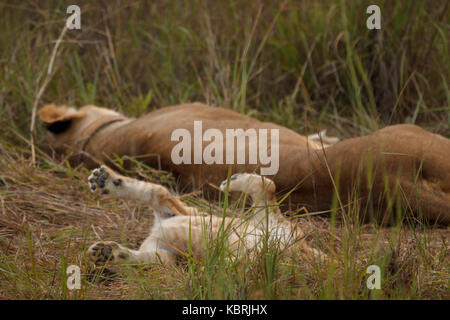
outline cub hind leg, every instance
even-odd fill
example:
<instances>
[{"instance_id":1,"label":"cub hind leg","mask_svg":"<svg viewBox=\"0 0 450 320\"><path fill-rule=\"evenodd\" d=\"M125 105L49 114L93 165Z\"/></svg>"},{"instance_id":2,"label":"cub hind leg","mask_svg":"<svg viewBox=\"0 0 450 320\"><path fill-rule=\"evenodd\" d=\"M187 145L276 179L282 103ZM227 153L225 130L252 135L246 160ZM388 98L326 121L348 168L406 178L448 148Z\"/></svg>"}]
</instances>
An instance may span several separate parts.
<instances>
[{"instance_id":1,"label":"cub hind leg","mask_svg":"<svg viewBox=\"0 0 450 320\"><path fill-rule=\"evenodd\" d=\"M133 250L125 247L113 241L104 241L102 242L97 242L90 246L87 252L87 257L97 265L103 265L107 263L112 264L147 264L157 262L164 264L171 264L175 262L175 256L172 252L160 248L159 251L156 242L153 246L149 244L144 250Z\"/></svg>"},{"instance_id":2,"label":"cub hind leg","mask_svg":"<svg viewBox=\"0 0 450 320\"><path fill-rule=\"evenodd\" d=\"M328 258L326 254L309 246L305 241L305 234L299 226L289 220L282 214L277 202L275 194L276 186L274 182L270 179L256 174L243 173L232 175L229 180L225 180L221 183L220 188L223 192L227 189L232 192L241 192L249 195L252 203L252 207L266 207L270 206L269 220L274 231L280 235L286 247L290 247L294 244L301 250L306 257L323 262L326 262ZM261 210L259 212L264 214L266 212Z\"/></svg>"},{"instance_id":3,"label":"cub hind leg","mask_svg":"<svg viewBox=\"0 0 450 320\"><path fill-rule=\"evenodd\" d=\"M254 207L274 204L276 201L275 193L276 189L275 183L271 179L261 176L257 174L243 173L235 174L231 176L229 181L225 180L221 183L220 188L224 192L227 188L231 192L241 192L249 195L253 208Z\"/></svg>"}]
</instances>

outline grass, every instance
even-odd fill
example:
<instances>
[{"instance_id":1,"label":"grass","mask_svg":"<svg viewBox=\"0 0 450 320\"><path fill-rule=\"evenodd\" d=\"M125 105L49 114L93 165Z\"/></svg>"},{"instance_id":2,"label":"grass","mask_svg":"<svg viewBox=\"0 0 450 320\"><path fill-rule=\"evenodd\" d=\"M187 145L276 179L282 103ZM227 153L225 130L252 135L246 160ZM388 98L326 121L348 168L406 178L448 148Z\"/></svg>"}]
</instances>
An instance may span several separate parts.
<instances>
[{"instance_id":1,"label":"grass","mask_svg":"<svg viewBox=\"0 0 450 320\"><path fill-rule=\"evenodd\" d=\"M197 100L227 107L263 120L274 121L305 135L323 128L333 128L342 137L353 137L395 123L414 123L445 136L450 137L450 99L448 77L450 62L448 50L448 1L428 1L206 1L194 0L167 3L155 1L111 2L84 1L82 7L82 31L68 30L63 38L55 58L53 72L38 105L53 102L79 106L90 103L111 107L129 116L138 116L163 106ZM300 221L305 229L314 230L310 242L336 260L326 265L308 264L299 257L284 256L270 246L256 259L226 260L226 249L216 243L202 262L190 259L178 266L124 266L113 276L89 281L90 268L85 256L86 247L98 239L106 239L137 247L146 236L152 221L151 212L145 206L108 199L100 201L89 193L85 183L87 172L82 166L71 167L67 161L54 158L47 145L44 129L38 124L33 132L36 149L36 164L32 164L30 127L33 104L43 85L54 46L65 24L67 3L47 0L23 2L0 1L0 176L0 298L15 299L185 299L448 299L449 265L448 228L429 227L403 222L388 228L373 224L361 225L355 217L367 211L355 201L343 209L337 203L327 214L302 217ZM239 212L240 202L207 203L198 195L185 195L185 200L220 215L227 205L232 213ZM137 164L138 169L128 174L160 182L176 190L172 175ZM382 14L382 31L366 30L366 7L371 4L379 4ZM67 290L65 269L72 264L80 266L83 273L81 290ZM366 269L371 264L380 265L382 273L382 290L368 290ZM396 207L394 198L392 210L404 210ZM357 200L357 191L350 197Z\"/></svg>"}]
</instances>

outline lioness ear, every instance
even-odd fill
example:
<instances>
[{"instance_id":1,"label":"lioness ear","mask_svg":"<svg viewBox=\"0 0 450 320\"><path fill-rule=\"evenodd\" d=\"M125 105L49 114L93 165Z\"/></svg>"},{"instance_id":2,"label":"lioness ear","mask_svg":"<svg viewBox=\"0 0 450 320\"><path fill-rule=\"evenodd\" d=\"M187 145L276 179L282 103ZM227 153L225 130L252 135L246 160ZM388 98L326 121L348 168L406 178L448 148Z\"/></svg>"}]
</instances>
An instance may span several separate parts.
<instances>
[{"instance_id":1,"label":"lioness ear","mask_svg":"<svg viewBox=\"0 0 450 320\"><path fill-rule=\"evenodd\" d=\"M65 131L69 128L71 124L73 119L80 118L84 117L86 114L73 108L68 108L65 106L58 107L53 104L48 104L39 110L40 119L45 123L47 130L55 134L61 133Z\"/></svg>"}]
</instances>

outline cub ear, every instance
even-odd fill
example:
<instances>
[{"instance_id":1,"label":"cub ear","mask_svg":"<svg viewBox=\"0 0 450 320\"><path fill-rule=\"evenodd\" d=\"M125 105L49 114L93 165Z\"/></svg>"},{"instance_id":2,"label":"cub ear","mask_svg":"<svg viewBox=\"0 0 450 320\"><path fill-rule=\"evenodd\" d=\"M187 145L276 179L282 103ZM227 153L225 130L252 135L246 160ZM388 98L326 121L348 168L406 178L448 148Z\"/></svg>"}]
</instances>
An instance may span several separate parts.
<instances>
[{"instance_id":1,"label":"cub ear","mask_svg":"<svg viewBox=\"0 0 450 320\"><path fill-rule=\"evenodd\" d=\"M71 124L73 119L81 118L86 116L85 112L79 111L73 108L68 108L65 106L58 107L53 104L49 104L42 107L39 112L40 119L45 123L46 129L55 134L61 133L65 131L69 128Z\"/></svg>"}]
</instances>

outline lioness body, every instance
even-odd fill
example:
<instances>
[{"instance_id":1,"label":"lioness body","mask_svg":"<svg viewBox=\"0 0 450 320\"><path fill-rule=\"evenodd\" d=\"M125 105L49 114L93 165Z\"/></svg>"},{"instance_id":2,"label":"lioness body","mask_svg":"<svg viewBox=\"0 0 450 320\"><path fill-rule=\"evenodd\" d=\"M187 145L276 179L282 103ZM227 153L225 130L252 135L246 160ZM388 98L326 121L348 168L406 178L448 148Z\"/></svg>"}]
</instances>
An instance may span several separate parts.
<instances>
[{"instance_id":1,"label":"lioness body","mask_svg":"<svg viewBox=\"0 0 450 320\"><path fill-rule=\"evenodd\" d=\"M375 204L386 205L385 197L400 196L414 213L422 212L432 220L450 224L450 140L412 125L394 125L377 131L370 135L346 140L325 148L288 129L270 122L262 122L227 109L208 106L200 103L193 103L159 109L135 120L126 118L108 124L96 131L91 128L99 119L121 115L110 110L93 106L86 106L78 110L57 108L50 105L41 109L41 119L50 126L62 121L69 121L66 128L52 135L53 145L57 148L79 152L80 144L78 140L82 137L85 141L83 152L91 155L100 162L107 163L116 156L133 156L153 166L173 172L182 178L182 182L197 188L209 183L217 185L227 175L228 164L174 164L171 158L173 148L179 142L170 140L173 131L180 128L187 129L193 137L194 121L202 121L203 131L213 127L225 134L225 129L279 129L279 171L271 177L282 193L293 190L289 202L313 210L325 210L329 209L337 188L343 205L350 201L371 199ZM233 164L233 173L258 171L259 164ZM83 160L89 168L98 164L83 156ZM357 185L359 191L351 195ZM86 131L93 132L86 136Z\"/></svg>"}]
</instances>

